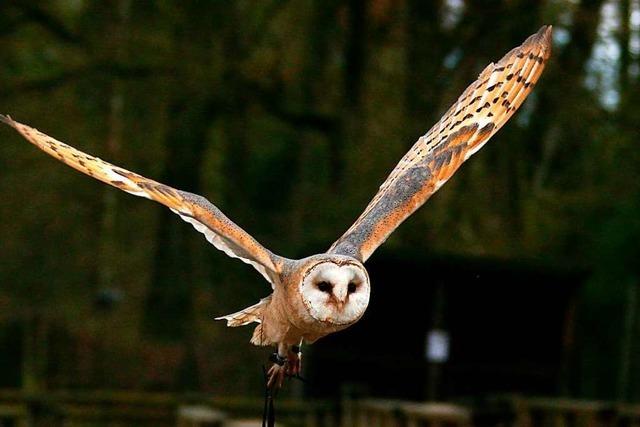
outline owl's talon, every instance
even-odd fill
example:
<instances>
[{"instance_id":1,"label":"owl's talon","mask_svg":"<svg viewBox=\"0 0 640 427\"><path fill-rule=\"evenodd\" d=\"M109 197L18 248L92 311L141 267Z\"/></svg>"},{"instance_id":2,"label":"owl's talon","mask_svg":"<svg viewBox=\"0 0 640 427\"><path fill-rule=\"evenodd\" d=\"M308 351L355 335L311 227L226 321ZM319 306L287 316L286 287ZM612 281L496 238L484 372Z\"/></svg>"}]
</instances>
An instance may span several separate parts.
<instances>
[{"instance_id":1,"label":"owl's talon","mask_svg":"<svg viewBox=\"0 0 640 427\"><path fill-rule=\"evenodd\" d=\"M267 387L271 389L276 388L281 388L285 378L286 377L300 378L301 368L301 353L300 346L293 346L279 345L278 350L270 355L269 360L274 363L267 372ZM286 356L281 355L286 353Z\"/></svg>"},{"instance_id":2,"label":"owl's talon","mask_svg":"<svg viewBox=\"0 0 640 427\"><path fill-rule=\"evenodd\" d=\"M267 374L267 388L272 389L277 388L275 389L279 389L282 387L286 373L286 363L282 365L278 364L279 363L274 363L268 371Z\"/></svg>"},{"instance_id":3,"label":"owl's talon","mask_svg":"<svg viewBox=\"0 0 640 427\"><path fill-rule=\"evenodd\" d=\"M301 370L302 358L302 354L300 350L300 347L296 346L292 346L288 353L287 376L294 377L299 377Z\"/></svg>"}]
</instances>

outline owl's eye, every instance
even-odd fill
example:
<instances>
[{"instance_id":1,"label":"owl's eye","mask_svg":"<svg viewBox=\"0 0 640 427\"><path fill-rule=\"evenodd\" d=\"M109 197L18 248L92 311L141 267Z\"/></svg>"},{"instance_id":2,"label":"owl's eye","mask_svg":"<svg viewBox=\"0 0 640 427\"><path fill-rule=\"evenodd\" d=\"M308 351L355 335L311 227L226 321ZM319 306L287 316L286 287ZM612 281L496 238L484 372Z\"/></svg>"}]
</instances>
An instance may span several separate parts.
<instances>
[{"instance_id":1,"label":"owl's eye","mask_svg":"<svg viewBox=\"0 0 640 427\"><path fill-rule=\"evenodd\" d=\"M331 293L332 287L333 286L329 283L325 281L324 281L317 283L317 287L321 292L330 293Z\"/></svg>"},{"instance_id":2,"label":"owl's eye","mask_svg":"<svg viewBox=\"0 0 640 427\"><path fill-rule=\"evenodd\" d=\"M356 283L352 282L349 282L348 287L348 294L351 294L355 292L357 288L357 287Z\"/></svg>"}]
</instances>

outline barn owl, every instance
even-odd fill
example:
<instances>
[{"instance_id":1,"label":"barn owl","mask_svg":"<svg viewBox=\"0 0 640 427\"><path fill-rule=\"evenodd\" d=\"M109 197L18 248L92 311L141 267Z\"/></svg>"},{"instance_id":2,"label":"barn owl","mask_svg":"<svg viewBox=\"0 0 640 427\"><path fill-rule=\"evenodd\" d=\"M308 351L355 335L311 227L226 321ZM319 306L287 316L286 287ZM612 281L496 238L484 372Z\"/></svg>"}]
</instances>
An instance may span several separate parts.
<instances>
[{"instance_id":1,"label":"barn owl","mask_svg":"<svg viewBox=\"0 0 640 427\"><path fill-rule=\"evenodd\" d=\"M420 138L399 162L354 224L325 252L302 259L287 259L268 250L203 197L173 188L111 164L69 146L33 128L15 121L8 116L0 116L0 120L17 130L20 134L43 151L85 174L132 194L162 203L204 235L211 244L228 255L251 265L271 284L272 293L256 304L235 313L217 318L232 327L258 322L250 342L259 346L275 346L276 350L270 359L274 362L269 371L269 386L280 387L285 376L299 374L302 343L312 343L323 336L345 329L359 320L367 308L371 291L370 278L363 264L400 224L415 211L450 178L463 162L480 149L503 125L519 107L535 85L551 53L551 26L544 26L521 45L508 53L496 63L487 66L434 126Z\"/></svg>"}]
</instances>

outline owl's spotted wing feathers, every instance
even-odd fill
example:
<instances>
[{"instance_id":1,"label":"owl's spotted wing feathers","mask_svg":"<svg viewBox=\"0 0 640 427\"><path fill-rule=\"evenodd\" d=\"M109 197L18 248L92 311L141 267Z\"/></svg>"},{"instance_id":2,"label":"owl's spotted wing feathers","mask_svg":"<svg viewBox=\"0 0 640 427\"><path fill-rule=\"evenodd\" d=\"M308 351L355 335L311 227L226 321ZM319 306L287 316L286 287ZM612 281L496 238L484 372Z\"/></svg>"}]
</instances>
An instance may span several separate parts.
<instances>
[{"instance_id":1,"label":"owl's spotted wing feathers","mask_svg":"<svg viewBox=\"0 0 640 427\"><path fill-rule=\"evenodd\" d=\"M551 26L545 26L519 46L508 53L500 60L487 66L444 115L403 157L358 219L341 238L332 245L328 252L352 256L364 262L387 238L401 223L417 209L451 177L461 164L484 145L516 111L535 85L551 52Z\"/></svg>"},{"instance_id":2,"label":"owl's spotted wing feathers","mask_svg":"<svg viewBox=\"0 0 640 427\"><path fill-rule=\"evenodd\" d=\"M204 235L210 243L231 257L238 258L256 268L273 285L275 276L280 272L282 259L272 253L261 245L251 236L230 220L215 206L203 197L176 189L116 166L78 150L26 125L16 122L9 117L0 115L0 120L14 128L29 141L48 154L79 171L108 184L134 195L154 200L166 206Z\"/></svg>"}]
</instances>

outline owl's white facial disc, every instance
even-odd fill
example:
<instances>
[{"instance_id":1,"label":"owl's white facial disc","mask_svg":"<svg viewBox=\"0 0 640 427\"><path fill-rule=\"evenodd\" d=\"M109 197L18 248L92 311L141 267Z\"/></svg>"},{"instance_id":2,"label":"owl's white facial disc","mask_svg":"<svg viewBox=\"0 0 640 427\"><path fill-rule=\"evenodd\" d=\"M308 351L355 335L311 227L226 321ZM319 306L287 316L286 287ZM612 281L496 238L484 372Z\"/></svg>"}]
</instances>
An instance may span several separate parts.
<instances>
[{"instance_id":1,"label":"owl's white facial disc","mask_svg":"<svg viewBox=\"0 0 640 427\"><path fill-rule=\"evenodd\" d=\"M300 289L304 304L312 317L316 320L339 326L353 324L364 314L369 301L370 291L369 279L365 268L355 262L341 262L323 261L310 268L300 285Z\"/></svg>"}]
</instances>

